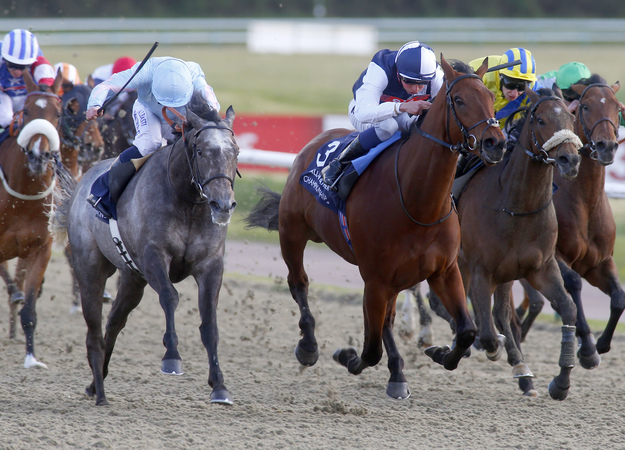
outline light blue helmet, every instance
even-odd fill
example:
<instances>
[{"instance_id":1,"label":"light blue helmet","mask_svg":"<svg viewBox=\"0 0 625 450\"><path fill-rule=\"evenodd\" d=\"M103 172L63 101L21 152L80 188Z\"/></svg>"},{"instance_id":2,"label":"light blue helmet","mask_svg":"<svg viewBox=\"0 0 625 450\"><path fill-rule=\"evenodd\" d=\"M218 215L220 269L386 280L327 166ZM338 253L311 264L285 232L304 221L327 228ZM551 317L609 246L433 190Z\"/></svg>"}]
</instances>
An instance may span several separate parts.
<instances>
[{"instance_id":1,"label":"light blue helmet","mask_svg":"<svg viewBox=\"0 0 625 450\"><path fill-rule=\"evenodd\" d=\"M186 105L190 101L193 91L193 85L191 73L188 67L184 61L172 58L161 62L156 68L154 72L152 84L152 92L157 101L163 106L174 107L178 107Z\"/></svg>"},{"instance_id":2,"label":"light blue helmet","mask_svg":"<svg viewBox=\"0 0 625 450\"><path fill-rule=\"evenodd\" d=\"M36 60L39 53L39 47L37 39L30 31L23 29L15 29L6 34L2 42L1 57L14 64L23 65L32 65Z\"/></svg>"}]
</instances>

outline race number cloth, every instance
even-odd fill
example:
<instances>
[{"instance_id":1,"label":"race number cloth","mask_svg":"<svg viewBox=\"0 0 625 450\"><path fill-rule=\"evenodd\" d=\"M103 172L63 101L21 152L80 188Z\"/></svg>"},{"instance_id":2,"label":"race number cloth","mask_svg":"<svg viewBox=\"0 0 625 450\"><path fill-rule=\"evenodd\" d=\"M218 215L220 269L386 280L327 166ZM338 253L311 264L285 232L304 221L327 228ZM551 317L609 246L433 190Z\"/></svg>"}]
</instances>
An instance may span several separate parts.
<instances>
[{"instance_id":1,"label":"race number cloth","mask_svg":"<svg viewBox=\"0 0 625 450\"><path fill-rule=\"evenodd\" d=\"M340 198L338 193L330 190L328 185L324 183L321 174L321 170L335 158L358 136L359 132L353 132L343 137L326 143L318 149L316 156L308 167L300 176L300 183L316 198L318 202L327 207L337 214L340 210L345 211L345 204L344 200ZM382 151L401 138L401 133L397 132L392 137L373 148L365 155L354 160L345 168L341 179L351 178L350 174L355 173L354 180L363 173L368 166Z\"/></svg>"}]
</instances>

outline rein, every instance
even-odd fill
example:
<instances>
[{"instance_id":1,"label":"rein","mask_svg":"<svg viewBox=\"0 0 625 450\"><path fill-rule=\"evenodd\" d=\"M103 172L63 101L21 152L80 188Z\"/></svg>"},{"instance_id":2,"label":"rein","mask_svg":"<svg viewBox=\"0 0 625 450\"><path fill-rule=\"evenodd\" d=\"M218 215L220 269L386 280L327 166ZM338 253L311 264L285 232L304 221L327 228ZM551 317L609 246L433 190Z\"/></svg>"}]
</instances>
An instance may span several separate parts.
<instances>
[{"instance_id":1,"label":"rein","mask_svg":"<svg viewBox=\"0 0 625 450\"><path fill-rule=\"evenodd\" d=\"M597 160L597 153L596 144L592 139L592 135L596 127L600 124L605 121L609 122L613 127L616 138L618 139L618 127L609 117L603 117L597 121L595 123L589 130L584 119L582 105L583 107L582 101L587 92L592 88L597 87L610 89L614 93L612 87L606 84L598 83L588 85L584 90L579 99L579 103L577 107L577 112L576 117L580 117L579 118L585 138L587 142L580 150L587 151L588 156L595 161Z\"/></svg>"}]
</instances>

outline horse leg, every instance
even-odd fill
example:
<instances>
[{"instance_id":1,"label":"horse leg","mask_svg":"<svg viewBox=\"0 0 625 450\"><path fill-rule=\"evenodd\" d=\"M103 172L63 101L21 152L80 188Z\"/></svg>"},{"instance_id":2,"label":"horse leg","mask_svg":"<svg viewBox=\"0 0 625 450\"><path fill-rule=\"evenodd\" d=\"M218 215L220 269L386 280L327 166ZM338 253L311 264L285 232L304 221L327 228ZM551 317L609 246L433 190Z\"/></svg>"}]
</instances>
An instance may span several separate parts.
<instances>
[{"instance_id":1,"label":"horse leg","mask_svg":"<svg viewBox=\"0 0 625 450\"><path fill-rule=\"evenodd\" d=\"M355 375L360 374L365 368L376 366L382 357L383 329L386 326L390 326L388 333L392 333L392 318L387 318L389 306L388 302L395 302L397 294L390 292L389 288L377 282L365 282L363 302L363 309L365 338L360 358L354 348L337 349L333 356L334 360L347 368L349 372ZM403 380L399 379L391 381L405 382L405 377ZM404 374L399 371L402 378Z\"/></svg>"},{"instance_id":2,"label":"horse leg","mask_svg":"<svg viewBox=\"0 0 625 450\"><path fill-rule=\"evenodd\" d=\"M586 275L586 279L593 285L597 287L610 296L610 316L605 329L597 341L596 347L599 353L605 353L609 351L614 332L620 318L625 308L625 293L619 281L618 272L616 267L612 258L609 259L590 273Z\"/></svg>"},{"instance_id":3,"label":"horse leg","mask_svg":"<svg viewBox=\"0 0 625 450\"><path fill-rule=\"evenodd\" d=\"M581 294L582 286L582 280L579 274L574 271L565 264L559 261L558 263L565 287L571 297L577 308L576 333L580 340L581 344L577 352L577 356L581 366L586 369L592 369L600 365L601 358L596 349L594 337L587 322L583 307Z\"/></svg>"},{"instance_id":4,"label":"horse leg","mask_svg":"<svg viewBox=\"0 0 625 450\"><path fill-rule=\"evenodd\" d=\"M17 285L11 276L9 271L7 262L2 262L0 265L0 275L4 280L7 287L9 308L10 312L9 319L9 339L13 340L16 338L17 324L17 315L19 304L24 302L25 297L23 292Z\"/></svg>"},{"instance_id":5,"label":"horse leg","mask_svg":"<svg viewBox=\"0 0 625 450\"><path fill-rule=\"evenodd\" d=\"M408 398L410 394L407 381L403 372L404 366L404 361L399 352L393 334L393 326L396 314L396 295L388 304L384 323L382 331L382 338L388 357L388 368L391 373L386 392L388 396L394 399L402 400Z\"/></svg>"},{"instance_id":6,"label":"horse leg","mask_svg":"<svg viewBox=\"0 0 625 450\"><path fill-rule=\"evenodd\" d=\"M456 327L456 345L452 350L448 346L440 347L433 346L426 349L425 353L436 362L442 365L448 370L454 370L457 366L460 360L475 340L476 332L476 328L471 318L467 309L466 296L459 268L457 264L453 264L450 268L445 271L432 276L428 280L431 289L441 300L445 308L449 313L453 319Z\"/></svg>"},{"instance_id":7,"label":"horse leg","mask_svg":"<svg viewBox=\"0 0 625 450\"><path fill-rule=\"evenodd\" d=\"M37 300L40 295L45 271L47 267L51 254L52 243L51 238L45 245L32 252L27 258L23 259L24 267L28 267L24 283L25 289L25 301L20 314L22 328L25 334L26 346L26 354L24 367L28 368L35 367L40 367L47 368L46 365L36 360L34 348L34 336L37 323L36 304Z\"/></svg>"},{"instance_id":8,"label":"horse leg","mask_svg":"<svg viewBox=\"0 0 625 450\"><path fill-rule=\"evenodd\" d=\"M420 284L418 284L411 289L415 297L420 319L419 318L420 332L418 338L418 347L423 348L431 346L433 343L432 318L425 305L424 300L421 294Z\"/></svg>"},{"instance_id":9,"label":"horse leg","mask_svg":"<svg viewBox=\"0 0 625 450\"><path fill-rule=\"evenodd\" d=\"M72 289L73 297L72 305L70 308L70 315L80 311L80 291L78 283L72 266L69 264L72 281ZM66 245L64 250L64 254L68 263L71 261L71 250L68 243L68 245Z\"/></svg>"},{"instance_id":10,"label":"horse leg","mask_svg":"<svg viewBox=\"0 0 625 450\"><path fill-rule=\"evenodd\" d=\"M300 314L299 326L302 337L299 341L295 349L295 355L298 361L304 366L313 366L317 361L319 356L318 345L314 334L315 324L315 320L309 307L308 298L308 290L309 280L304 268L303 257L306 241L302 241L294 238L296 236L304 236L306 233L300 233L296 230L293 230L288 233L280 233L280 243L282 255L288 269L288 273L287 280L292 297L299 306Z\"/></svg>"},{"instance_id":11,"label":"horse leg","mask_svg":"<svg viewBox=\"0 0 625 450\"><path fill-rule=\"evenodd\" d=\"M503 348L503 342L498 336L494 325L491 307L491 302L492 288L489 278L482 274L473 274L470 287L471 301L475 313L476 321L478 325L478 335L480 345L485 352L489 360L496 361L500 359Z\"/></svg>"},{"instance_id":12,"label":"horse leg","mask_svg":"<svg viewBox=\"0 0 625 450\"><path fill-rule=\"evenodd\" d=\"M219 340L218 326L217 321L217 309L219 294L222 285L223 269L223 258L218 258L205 272L202 277L196 277L199 289L199 308L201 319L200 332L203 343L207 351L209 364L209 373L208 384L212 388L211 397L211 403L215 403L231 405L233 403L231 395L224 383L224 379L219 365L217 349Z\"/></svg>"},{"instance_id":13,"label":"horse leg","mask_svg":"<svg viewBox=\"0 0 625 450\"><path fill-rule=\"evenodd\" d=\"M517 321L513 332L513 322L516 318L516 311L512 314L513 306L511 292L513 281L496 286L494 294L494 299L493 316L497 327L505 337L505 346L508 357L507 360L512 367L513 377L518 379L520 388L526 396L536 396L537 392L534 388L532 380L533 375L529 367L525 364L522 352L520 346L520 328Z\"/></svg>"},{"instance_id":14,"label":"horse leg","mask_svg":"<svg viewBox=\"0 0 625 450\"><path fill-rule=\"evenodd\" d=\"M561 328L562 336L560 357L559 359L560 373L550 382L548 390L551 397L558 400L566 399L570 386L570 374L575 365L575 351L576 343L575 334L576 306L564 288L563 280L555 259L552 264L548 264L542 272L533 274L526 279L536 289L540 291L550 302L554 310L559 313L563 324Z\"/></svg>"},{"instance_id":15,"label":"horse leg","mask_svg":"<svg viewBox=\"0 0 625 450\"><path fill-rule=\"evenodd\" d=\"M521 330L521 342L525 341L525 338L536 318L540 313L544 305L544 299L541 294L530 285L525 279L521 279L520 282L524 288L525 296L523 303L527 302L527 308L522 308L528 310L527 316L523 318L523 315L518 313L522 307L521 306L516 310L518 317L523 319L522 321Z\"/></svg>"}]
</instances>

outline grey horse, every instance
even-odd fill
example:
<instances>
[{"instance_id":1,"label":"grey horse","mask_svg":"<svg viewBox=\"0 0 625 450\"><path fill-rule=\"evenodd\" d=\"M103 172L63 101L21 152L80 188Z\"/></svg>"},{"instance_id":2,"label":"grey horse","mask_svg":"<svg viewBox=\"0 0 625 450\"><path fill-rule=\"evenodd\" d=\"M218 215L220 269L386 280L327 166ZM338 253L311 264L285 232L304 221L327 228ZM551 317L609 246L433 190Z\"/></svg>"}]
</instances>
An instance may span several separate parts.
<instances>
[{"instance_id":1,"label":"grey horse","mask_svg":"<svg viewBox=\"0 0 625 450\"><path fill-rule=\"evenodd\" d=\"M208 354L209 368L208 384L212 387L211 402L232 404L231 395L225 386L217 355L218 335L216 309L223 276L225 243L227 228L236 205L233 188L237 167L238 148L232 129L235 112L230 106L224 119L198 94L194 94L187 108L186 119L180 136L174 143L154 153L142 166L123 192L117 205L117 223L122 243L114 242L108 225L96 218L94 209L86 202L92 182L111 165L111 160L101 161L85 174L68 200L62 203L57 213L56 227L62 229L65 224L71 250L71 262L79 284L83 314L87 324L87 355L94 379L85 392L96 399L96 405L108 404L104 390L104 382L117 336L125 326L129 313L140 304L146 284L157 292L166 317L166 330L162 341L167 350L162 360L161 372L168 374L182 374L182 360L177 348L178 340L173 316L179 302L179 295L173 284L193 276L199 289L198 306L201 318L200 335ZM102 306L105 283L118 269L120 273L120 285L108 318L106 334L102 335ZM117 251L122 246L127 253Z\"/></svg>"}]
</instances>

